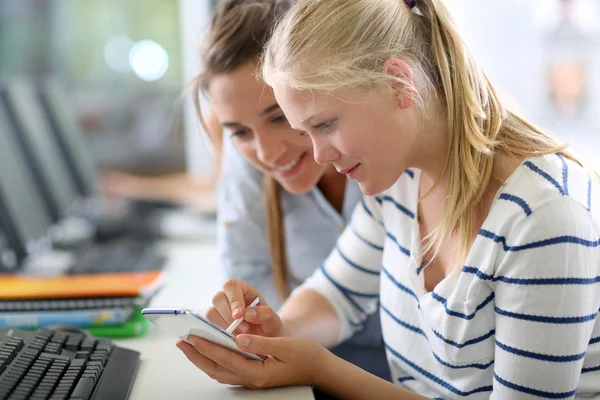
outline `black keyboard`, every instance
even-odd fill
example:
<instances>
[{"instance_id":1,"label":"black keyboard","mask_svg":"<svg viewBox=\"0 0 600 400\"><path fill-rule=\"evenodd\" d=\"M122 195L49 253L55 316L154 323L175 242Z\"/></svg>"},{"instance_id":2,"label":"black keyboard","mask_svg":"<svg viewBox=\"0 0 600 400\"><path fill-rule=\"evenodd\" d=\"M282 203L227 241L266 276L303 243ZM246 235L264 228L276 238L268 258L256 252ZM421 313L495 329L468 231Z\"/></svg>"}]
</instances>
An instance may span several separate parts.
<instances>
[{"instance_id":1,"label":"black keyboard","mask_svg":"<svg viewBox=\"0 0 600 400\"><path fill-rule=\"evenodd\" d=\"M0 329L0 398L13 400L70 399L77 400L81 399L110 400L127 399L137 372L140 353L114 346L109 339L102 339L66 331L43 329L32 331L13 329Z\"/></svg>"},{"instance_id":2,"label":"black keyboard","mask_svg":"<svg viewBox=\"0 0 600 400\"><path fill-rule=\"evenodd\" d=\"M139 272L159 270L163 268L165 261L165 257L157 253L152 245L133 245L112 244L108 245L95 245L87 248L79 254L74 265L66 272L71 275L80 274L111 273L132 272Z\"/></svg>"}]
</instances>

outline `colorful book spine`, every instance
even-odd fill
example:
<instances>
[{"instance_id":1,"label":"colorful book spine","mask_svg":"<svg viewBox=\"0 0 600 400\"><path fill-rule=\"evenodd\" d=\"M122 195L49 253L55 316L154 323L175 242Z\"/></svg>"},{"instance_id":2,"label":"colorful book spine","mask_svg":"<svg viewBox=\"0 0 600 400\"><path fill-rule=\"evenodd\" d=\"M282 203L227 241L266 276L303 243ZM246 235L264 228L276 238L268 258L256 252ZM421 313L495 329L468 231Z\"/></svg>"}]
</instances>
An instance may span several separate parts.
<instances>
[{"instance_id":1,"label":"colorful book spine","mask_svg":"<svg viewBox=\"0 0 600 400\"><path fill-rule=\"evenodd\" d=\"M117 297L109 298L64 299L54 299L32 300L16 301L12 300L8 301L4 300L0 300L0 312L37 311L51 311L66 310L89 309L128 308L126 307L143 307L148 304L150 297Z\"/></svg>"},{"instance_id":2,"label":"colorful book spine","mask_svg":"<svg viewBox=\"0 0 600 400\"><path fill-rule=\"evenodd\" d=\"M131 316L133 312L134 308L111 308L107 309L91 309L77 310L55 311L1 312L0 315L0 328L37 328L55 325L69 325L82 327L103 326L112 326L121 324L127 321Z\"/></svg>"},{"instance_id":3,"label":"colorful book spine","mask_svg":"<svg viewBox=\"0 0 600 400\"><path fill-rule=\"evenodd\" d=\"M149 321L141 315L141 308L137 308L133 313L130 319L123 324L111 326L107 326L87 327L86 330L94 336L114 339L142 337L147 333L148 329Z\"/></svg>"}]
</instances>

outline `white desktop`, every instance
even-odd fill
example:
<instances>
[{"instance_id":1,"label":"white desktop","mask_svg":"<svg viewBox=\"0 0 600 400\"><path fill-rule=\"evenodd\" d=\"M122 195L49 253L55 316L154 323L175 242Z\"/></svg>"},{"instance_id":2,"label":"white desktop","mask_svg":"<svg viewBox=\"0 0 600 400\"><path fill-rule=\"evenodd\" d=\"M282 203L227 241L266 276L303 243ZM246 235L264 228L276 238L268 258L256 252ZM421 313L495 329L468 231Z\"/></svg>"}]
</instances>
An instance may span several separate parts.
<instances>
[{"instance_id":1,"label":"white desktop","mask_svg":"<svg viewBox=\"0 0 600 400\"><path fill-rule=\"evenodd\" d=\"M142 338L114 340L116 345L141 352L141 364L130 396L130 400L175 398L180 399L265 399L314 400L311 388L307 387L286 388L260 391L255 391L220 384L209 377L187 360L181 351L175 347L176 338L159 330L156 326L150 325L148 334ZM167 267L168 280L165 288L150 302L153 307L169 307L190 308L204 313L207 307L211 305L211 299L221 286L221 275L219 270L218 251L214 240L182 243L164 243L163 247L169 259Z\"/></svg>"}]
</instances>

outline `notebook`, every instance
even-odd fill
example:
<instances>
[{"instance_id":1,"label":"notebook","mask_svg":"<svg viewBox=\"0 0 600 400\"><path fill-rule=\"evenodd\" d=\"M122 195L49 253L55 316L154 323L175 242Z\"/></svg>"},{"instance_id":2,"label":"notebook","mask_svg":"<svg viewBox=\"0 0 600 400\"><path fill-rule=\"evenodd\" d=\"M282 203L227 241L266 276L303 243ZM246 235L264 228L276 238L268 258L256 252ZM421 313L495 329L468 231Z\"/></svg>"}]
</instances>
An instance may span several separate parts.
<instances>
[{"instance_id":1,"label":"notebook","mask_svg":"<svg viewBox=\"0 0 600 400\"><path fill-rule=\"evenodd\" d=\"M51 277L45 277L21 275L0 275L0 299L5 300L66 299L109 297L145 297L154 292L163 284L166 277L164 271L145 271L147 272L116 273L81 275L67 275Z\"/></svg>"},{"instance_id":2,"label":"notebook","mask_svg":"<svg viewBox=\"0 0 600 400\"><path fill-rule=\"evenodd\" d=\"M38 328L56 325L67 325L83 327L100 326L111 326L123 324L133 315L134 308L108 308L104 309L91 309L48 311L22 311L0 312L0 328L16 328L20 329L33 328Z\"/></svg>"},{"instance_id":3,"label":"notebook","mask_svg":"<svg viewBox=\"0 0 600 400\"><path fill-rule=\"evenodd\" d=\"M24 300L0 300L0 312L11 311L51 311L68 310L91 309L116 308L139 307L146 307L152 297L157 291L144 296L132 297L105 297L89 298L67 299L46 299Z\"/></svg>"}]
</instances>

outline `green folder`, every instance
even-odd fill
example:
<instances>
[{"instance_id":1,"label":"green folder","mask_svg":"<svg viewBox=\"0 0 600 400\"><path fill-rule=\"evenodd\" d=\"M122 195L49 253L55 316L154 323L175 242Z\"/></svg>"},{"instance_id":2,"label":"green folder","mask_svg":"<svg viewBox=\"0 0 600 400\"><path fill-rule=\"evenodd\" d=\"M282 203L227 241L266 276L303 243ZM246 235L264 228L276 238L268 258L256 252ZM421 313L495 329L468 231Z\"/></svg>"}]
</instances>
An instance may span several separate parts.
<instances>
[{"instance_id":1,"label":"green folder","mask_svg":"<svg viewBox=\"0 0 600 400\"><path fill-rule=\"evenodd\" d=\"M85 329L91 334L96 337L117 338L126 338L139 337L143 336L147 333L149 324L148 320L141 315L142 308L136 308L131 317L128 321L121 325L111 326L104 326L86 327Z\"/></svg>"}]
</instances>

